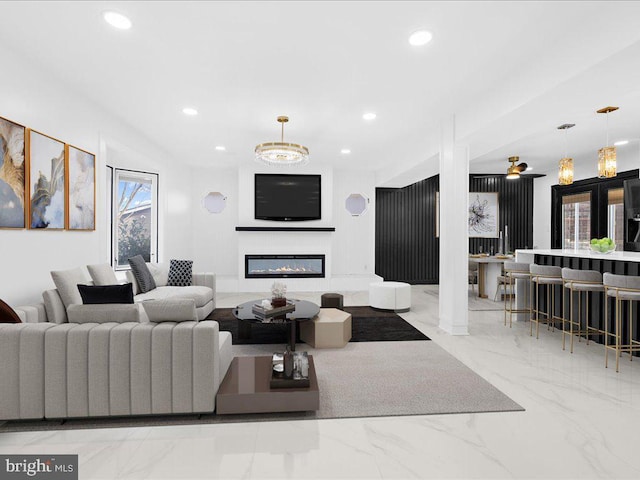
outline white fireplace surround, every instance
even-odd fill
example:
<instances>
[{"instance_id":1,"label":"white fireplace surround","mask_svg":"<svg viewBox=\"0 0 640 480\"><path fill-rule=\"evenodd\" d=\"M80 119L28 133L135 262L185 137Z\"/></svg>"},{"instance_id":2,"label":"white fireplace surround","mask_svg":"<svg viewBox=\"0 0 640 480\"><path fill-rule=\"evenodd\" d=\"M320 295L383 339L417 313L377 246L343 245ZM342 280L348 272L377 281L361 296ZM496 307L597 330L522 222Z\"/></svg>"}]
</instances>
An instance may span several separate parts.
<instances>
[{"instance_id":1,"label":"white fireplace surround","mask_svg":"<svg viewBox=\"0 0 640 480\"><path fill-rule=\"evenodd\" d=\"M296 254L274 255L262 253L258 255L245 255L245 261L244 278L267 278L271 279L286 278L325 278L325 256L322 254Z\"/></svg>"}]
</instances>

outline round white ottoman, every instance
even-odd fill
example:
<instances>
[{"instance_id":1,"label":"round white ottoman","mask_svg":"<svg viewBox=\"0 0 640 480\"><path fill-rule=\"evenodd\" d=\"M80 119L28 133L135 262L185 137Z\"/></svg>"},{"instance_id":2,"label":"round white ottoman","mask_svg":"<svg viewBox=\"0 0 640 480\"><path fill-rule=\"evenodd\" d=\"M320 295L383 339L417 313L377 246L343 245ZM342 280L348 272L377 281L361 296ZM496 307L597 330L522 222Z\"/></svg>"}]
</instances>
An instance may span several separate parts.
<instances>
[{"instance_id":1,"label":"round white ottoman","mask_svg":"<svg viewBox=\"0 0 640 480\"><path fill-rule=\"evenodd\" d=\"M410 310L411 304L411 285L407 283L388 281L386 282L375 282L370 284L369 289L369 303L371 307L384 310L392 310L396 312L406 312Z\"/></svg>"}]
</instances>

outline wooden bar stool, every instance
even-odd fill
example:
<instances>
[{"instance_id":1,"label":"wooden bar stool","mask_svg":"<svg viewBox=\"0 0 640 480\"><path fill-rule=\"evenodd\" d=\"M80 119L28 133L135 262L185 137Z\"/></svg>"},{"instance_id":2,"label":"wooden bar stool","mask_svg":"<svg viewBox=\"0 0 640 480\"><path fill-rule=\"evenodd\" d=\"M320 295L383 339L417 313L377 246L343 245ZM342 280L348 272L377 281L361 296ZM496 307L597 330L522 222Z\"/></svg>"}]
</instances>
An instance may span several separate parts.
<instances>
[{"instance_id":1,"label":"wooden bar stool","mask_svg":"<svg viewBox=\"0 0 640 480\"><path fill-rule=\"evenodd\" d=\"M563 306L567 305L566 297L565 295L568 289L570 295L569 308L569 319L564 318L564 309L563 307L562 330L562 349L565 350L565 336L570 335L570 352L573 353L574 336L577 335L579 342L582 335L586 336L588 346L590 335L604 335L605 331L590 326L589 303L589 293L603 293L604 289L601 272L590 270L579 270L567 268L562 268L562 278L564 282L563 295ZM581 308L582 303L581 301L583 292L586 298L584 328L582 327ZM576 320L574 320L574 301L575 293L577 293L578 311ZM570 328L567 333L566 326L567 322Z\"/></svg>"},{"instance_id":2,"label":"wooden bar stool","mask_svg":"<svg viewBox=\"0 0 640 480\"><path fill-rule=\"evenodd\" d=\"M546 323L548 330L551 325L555 331L555 321L563 321L563 318L554 315L555 303L555 286L563 286L562 273L561 267L530 264L531 286L533 290L531 305L530 336L533 332L533 323L536 323L536 339L539 339L539 322ZM541 311L538 304L539 296L539 286L546 286L547 311ZM539 315L542 314L545 318L541 320Z\"/></svg>"},{"instance_id":3,"label":"wooden bar stool","mask_svg":"<svg viewBox=\"0 0 640 480\"><path fill-rule=\"evenodd\" d=\"M530 307L517 309L513 304L514 300L515 284L516 280L530 280L529 263L514 262L506 261L504 264L504 275L506 278L506 285L509 285L511 294L508 301L505 300L504 305L504 324L506 327L507 321L507 313L509 313L509 327L512 328L512 315L515 313L531 313Z\"/></svg>"},{"instance_id":4,"label":"wooden bar stool","mask_svg":"<svg viewBox=\"0 0 640 480\"><path fill-rule=\"evenodd\" d=\"M616 351L616 372L619 372L619 361L621 352L628 352L630 356L630 362L633 357L633 352L640 351L640 341L633 340L633 321L638 319L633 317L633 313L632 302L640 302L640 277L636 276L617 275L606 272L603 276L603 281L605 292L605 367L608 367L608 352L610 349ZM610 333L608 327L608 302L609 298L615 299L615 318L613 327L613 333ZM628 316L627 315L628 331L628 339L627 343L623 343L623 308L625 300L627 302ZM609 345L609 337L613 337L615 341L615 345Z\"/></svg>"}]
</instances>

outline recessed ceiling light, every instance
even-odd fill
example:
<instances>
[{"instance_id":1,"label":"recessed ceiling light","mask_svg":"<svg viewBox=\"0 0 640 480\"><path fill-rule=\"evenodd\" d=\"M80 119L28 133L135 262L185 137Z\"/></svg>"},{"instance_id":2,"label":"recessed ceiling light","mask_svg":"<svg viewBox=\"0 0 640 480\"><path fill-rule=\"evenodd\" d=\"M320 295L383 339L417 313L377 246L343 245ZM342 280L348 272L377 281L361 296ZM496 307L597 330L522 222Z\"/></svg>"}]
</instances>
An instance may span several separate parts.
<instances>
[{"instance_id":1,"label":"recessed ceiling light","mask_svg":"<svg viewBox=\"0 0 640 480\"><path fill-rule=\"evenodd\" d=\"M190 107L186 107L182 110L185 115L194 116L198 114L198 111L194 108Z\"/></svg>"},{"instance_id":2,"label":"recessed ceiling light","mask_svg":"<svg viewBox=\"0 0 640 480\"><path fill-rule=\"evenodd\" d=\"M630 142L627 140L621 140L614 143L615 146L620 146L628 144Z\"/></svg>"},{"instance_id":3,"label":"recessed ceiling light","mask_svg":"<svg viewBox=\"0 0 640 480\"><path fill-rule=\"evenodd\" d=\"M341 149L341 154L350 154L352 150L344 148L346 149Z\"/></svg>"},{"instance_id":4,"label":"recessed ceiling light","mask_svg":"<svg viewBox=\"0 0 640 480\"><path fill-rule=\"evenodd\" d=\"M126 30L131 28L132 24L131 20L127 17L119 13L111 11L106 11L103 15L104 20L112 26L119 29Z\"/></svg>"},{"instance_id":5,"label":"recessed ceiling light","mask_svg":"<svg viewBox=\"0 0 640 480\"><path fill-rule=\"evenodd\" d=\"M376 118L376 114L372 112L368 112L364 114L363 114L362 118L366 120L373 120Z\"/></svg>"},{"instance_id":6,"label":"recessed ceiling light","mask_svg":"<svg viewBox=\"0 0 640 480\"><path fill-rule=\"evenodd\" d=\"M215 150L220 151L226 151L226 147L221 145L219 145L215 147Z\"/></svg>"},{"instance_id":7,"label":"recessed ceiling light","mask_svg":"<svg viewBox=\"0 0 640 480\"><path fill-rule=\"evenodd\" d=\"M533 167L529 166L526 168L526 171L530 171L533 170Z\"/></svg>"},{"instance_id":8,"label":"recessed ceiling light","mask_svg":"<svg viewBox=\"0 0 640 480\"><path fill-rule=\"evenodd\" d=\"M409 39L409 43L413 46L422 46L428 43L432 40L432 35L429 31L423 30L418 30L410 35Z\"/></svg>"}]
</instances>

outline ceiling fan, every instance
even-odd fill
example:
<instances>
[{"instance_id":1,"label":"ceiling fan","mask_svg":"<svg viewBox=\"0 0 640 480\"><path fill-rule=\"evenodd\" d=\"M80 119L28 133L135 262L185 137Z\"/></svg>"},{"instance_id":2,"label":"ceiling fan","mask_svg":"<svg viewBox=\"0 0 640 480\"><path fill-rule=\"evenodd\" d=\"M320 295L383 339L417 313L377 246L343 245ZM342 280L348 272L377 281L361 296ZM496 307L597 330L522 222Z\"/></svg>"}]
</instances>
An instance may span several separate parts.
<instances>
[{"instance_id":1,"label":"ceiling fan","mask_svg":"<svg viewBox=\"0 0 640 480\"><path fill-rule=\"evenodd\" d=\"M511 166L508 168L506 178L510 180L519 178L522 172L526 171L528 165L525 163L521 163L517 165L516 164L519 160L519 156L513 156L508 158L508 161L511 162Z\"/></svg>"},{"instance_id":2,"label":"ceiling fan","mask_svg":"<svg viewBox=\"0 0 640 480\"><path fill-rule=\"evenodd\" d=\"M508 168L506 176L507 179L512 180L520 178L521 176L526 177L538 178L546 175L543 174L522 174L526 171L528 167L527 163L522 163L515 165L519 160L519 156L511 156L508 160L511 164ZM504 177L506 174L474 174L472 173L470 177L477 178Z\"/></svg>"}]
</instances>

